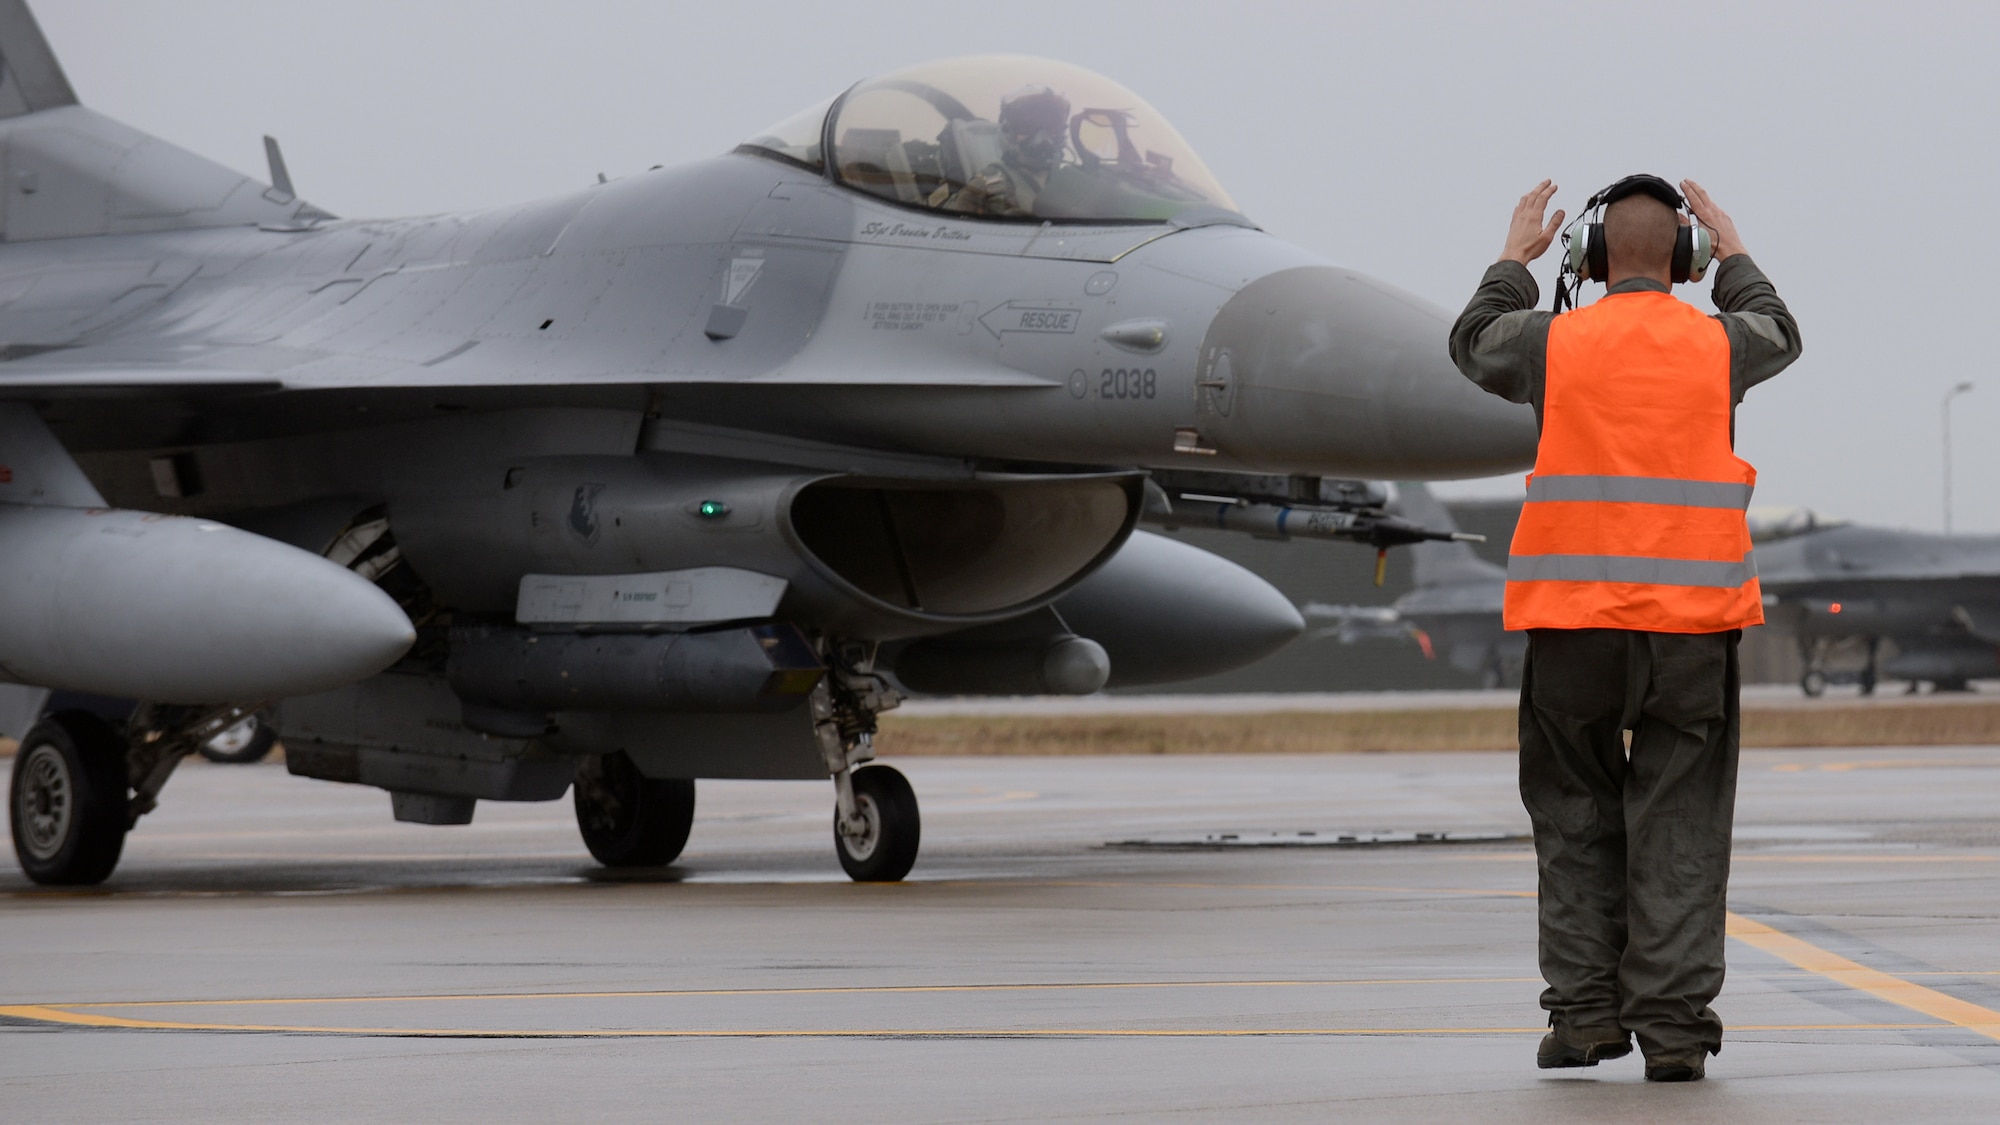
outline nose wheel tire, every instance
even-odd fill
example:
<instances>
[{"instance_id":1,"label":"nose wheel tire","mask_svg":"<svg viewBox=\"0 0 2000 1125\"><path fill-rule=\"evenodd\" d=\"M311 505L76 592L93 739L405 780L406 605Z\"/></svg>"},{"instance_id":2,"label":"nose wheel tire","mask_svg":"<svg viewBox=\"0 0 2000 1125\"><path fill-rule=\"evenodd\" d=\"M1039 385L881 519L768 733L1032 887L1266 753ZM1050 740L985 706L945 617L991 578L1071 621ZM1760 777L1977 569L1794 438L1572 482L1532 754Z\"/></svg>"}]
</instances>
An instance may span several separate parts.
<instances>
[{"instance_id":1,"label":"nose wheel tire","mask_svg":"<svg viewBox=\"0 0 2000 1125\"><path fill-rule=\"evenodd\" d=\"M39 721L21 742L14 759L9 804L11 829L17 858L24 873L34 882L47 885L88 885L103 882L116 867L129 825L127 800L128 782L124 741L106 721L84 712L62 712Z\"/></svg>"},{"instance_id":2,"label":"nose wheel tire","mask_svg":"<svg viewBox=\"0 0 2000 1125\"><path fill-rule=\"evenodd\" d=\"M683 850L690 833L695 807L695 782L691 779L654 779L644 776L628 755L621 753L586 758L578 771L572 792L579 830L591 854L603 865L616 868L661 866L673 862Z\"/></svg>"},{"instance_id":3,"label":"nose wheel tire","mask_svg":"<svg viewBox=\"0 0 2000 1125\"><path fill-rule=\"evenodd\" d=\"M884 765L869 765L854 771L851 778L860 825L845 827L837 810L834 824L836 848L843 869L856 882L893 882L902 880L914 865L919 849L921 824L916 794L902 773Z\"/></svg>"},{"instance_id":4,"label":"nose wheel tire","mask_svg":"<svg viewBox=\"0 0 2000 1125\"><path fill-rule=\"evenodd\" d=\"M1826 676L1818 670L1809 670L1802 675L1800 684L1803 694L1811 698L1818 698L1824 694L1827 684Z\"/></svg>"},{"instance_id":5,"label":"nose wheel tire","mask_svg":"<svg viewBox=\"0 0 2000 1125\"><path fill-rule=\"evenodd\" d=\"M248 764L260 761L267 756L278 740L276 730L253 714L217 735L199 748L200 755L208 761L220 764Z\"/></svg>"}]
</instances>

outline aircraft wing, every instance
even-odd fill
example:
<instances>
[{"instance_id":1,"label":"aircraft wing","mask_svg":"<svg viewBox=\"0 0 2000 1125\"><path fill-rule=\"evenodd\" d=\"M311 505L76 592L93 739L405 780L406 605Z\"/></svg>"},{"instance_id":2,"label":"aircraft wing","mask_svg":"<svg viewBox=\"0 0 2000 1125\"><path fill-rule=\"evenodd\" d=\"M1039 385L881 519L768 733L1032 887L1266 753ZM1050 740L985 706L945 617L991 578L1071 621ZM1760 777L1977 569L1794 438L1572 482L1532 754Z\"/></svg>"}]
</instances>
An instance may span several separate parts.
<instances>
[{"instance_id":1,"label":"aircraft wing","mask_svg":"<svg viewBox=\"0 0 2000 1125\"><path fill-rule=\"evenodd\" d=\"M297 349L279 346L208 346L162 345L144 350L122 347L56 349L23 359L7 360L0 349L0 399L64 397L66 393L94 396L295 390L381 390L462 387L548 389L552 387L691 386L1051 387L1051 380L1000 365L937 364L901 369L885 365L872 368L795 364L747 377L705 370L606 365L553 373L500 341L461 342L426 358L360 354L342 350Z\"/></svg>"},{"instance_id":2,"label":"aircraft wing","mask_svg":"<svg viewBox=\"0 0 2000 1125\"><path fill-rule=\"evenodd\" d=\"M31 366L20 363L0 363L0 399L63 397L66 391L89 396L269 391L282 388L282 381L265 372L163 364L95 364L86 362Z\"/></svg>"}]
</instances>

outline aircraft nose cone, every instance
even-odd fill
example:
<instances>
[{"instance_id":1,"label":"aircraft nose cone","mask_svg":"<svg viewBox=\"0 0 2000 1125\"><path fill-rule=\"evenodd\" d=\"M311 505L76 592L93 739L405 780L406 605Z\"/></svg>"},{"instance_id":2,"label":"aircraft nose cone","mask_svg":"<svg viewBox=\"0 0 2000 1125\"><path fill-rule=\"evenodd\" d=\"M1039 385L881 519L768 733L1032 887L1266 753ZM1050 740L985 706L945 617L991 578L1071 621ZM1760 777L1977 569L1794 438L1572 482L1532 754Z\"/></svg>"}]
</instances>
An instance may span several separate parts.
<instances>
[{"instance_id":1,"label":"aircraft nose cone","mask_svg":"<svg viewBox=\"0 0 2000 1125\"><path fill-rule=\"evenodd\" d=\"M1533 462L1537 436L1532 409L1488 394L1466 380L1449 359L1447 338L1451 317L1436 305L1365 275L1333 267L1307 266L1279 271L1254 281L1228 301L1212 322L1201 351L1198 426L1204 438L1234 460L1269 471L1312 471L1351 477L1423 479L1473 477L1524 469Z\"/></svg>"}]
</instances>

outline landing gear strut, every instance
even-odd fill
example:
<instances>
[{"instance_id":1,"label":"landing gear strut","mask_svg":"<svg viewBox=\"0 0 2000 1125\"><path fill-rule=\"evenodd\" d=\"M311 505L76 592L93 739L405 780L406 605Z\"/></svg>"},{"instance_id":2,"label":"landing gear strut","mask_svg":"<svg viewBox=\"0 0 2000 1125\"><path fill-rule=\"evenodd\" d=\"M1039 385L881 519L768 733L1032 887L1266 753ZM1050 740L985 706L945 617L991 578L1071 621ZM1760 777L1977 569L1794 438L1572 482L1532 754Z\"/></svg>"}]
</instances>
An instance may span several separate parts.
<instances>
[{"instance_id":1,"label":"landing gear strut","mask_svg":"<svg viewBox=\"0 0 2000 1125\"><path fill-rule=\"evenodd\" d=\"M1824 694L1827 684L1827 678L1823 669L1826 645L1824 640L1800 635L1797 641L1802 668L1800 683L1802 693L1809 698L1817 698Z\"/></svg>"},{"instance_id":2,"label":"landing gear strut","mask_svg":"<svg viewBox=\"0 0 2000 1125\"><path fill-rule=\"evenodd\" d=\"M110 875L120 857L124 837L142 815L156 808L158 795L179 762L252 714L259 705L227 706L206 709L140 704L121 728L86 711L60 711L39 721L22 741L15 760L9 804L11 828L17 857L29 879L47 885L99 884Z\"/></svg>"},{"instance_id":3,"label":"landing gear strut","mask_svg":"<svg viewBox=\"0 0 2000 1125\"><path fill-rule=\"evenodd\" d=\"M842 867L853 880L864 882L900 882L913 867L919 851L921 824L916 796L904 775L885 765L862 765L872 759L877 714L901 703L901 696L873 672L874 646L855 643L836 643L828 660L828 672L812 699L821 750L836 786L835 844Z\"/></svg>"},{"instance_id":4,"label":"landing gear strut","mask_svg":"<svg viewBox=\"0 0 2000 1125\"><path fill-rule=\"evenodd\" d=\"M1838 672L1829 676L1827 665L1833 650L1839 642L1836 638L1800 636L1797 643L1802 667L1800 682L1802 692L1808 697L1819 698L1831 682L1855 682L1862 696L1873 695L1879 681L1881 637L1875 636L1862 637L1865 658L1861 668L1855 673Z\"/></svg>"}]
</instances>

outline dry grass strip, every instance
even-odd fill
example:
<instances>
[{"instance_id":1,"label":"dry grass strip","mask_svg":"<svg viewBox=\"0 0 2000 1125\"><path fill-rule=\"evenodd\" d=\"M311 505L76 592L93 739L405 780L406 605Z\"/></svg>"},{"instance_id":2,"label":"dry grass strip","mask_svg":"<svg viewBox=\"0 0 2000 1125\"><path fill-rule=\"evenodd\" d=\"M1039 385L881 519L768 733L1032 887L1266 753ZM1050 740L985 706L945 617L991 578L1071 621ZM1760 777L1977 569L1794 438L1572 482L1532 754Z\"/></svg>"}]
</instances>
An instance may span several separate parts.
<instances>
[{"instance_id":1,"label":"dry grass strip","mask_svg":"<svg viewBox=\"0 0 2000 1125\"><path fill-rule=\"evenodd\" d=\"M1225 715L1172 714L1041 717L1019 716L909 717L883 715L875 747L881 756L1302 753L1432 750L1487 750L1514 747L1516 719L1512 711L1442 710L1426 712L1289 712Z\"/></svg>"},{"instance_id":2,"label":"dry grass strip","mask_svg":"<svg viewBox=\"0 0 2000 1125\"><path fill-rule=\"evenodd\" d=\"M1199 715L1003 716L914 717L892 713L882 716L876 751L884 757L995 755L1007 756L1344 753L1411 751L1512 750L1516 745L1516 712L1511 708ZM1743 746L1756 748L1887 746L2000 745L2000 700L1924 706L1878 700L1862 705L1840 703L1745 710ZM13 756L14 742L0 738L0 759Z\"/></svg>"},{"instance_id":3,"label":"dry grass strip","mask_svg":"<svg viewBox=\"0 0 2000 1125\"><path fill-rule=\"evenodd\" d=\"M1422 711L1292 712L1241 715L908 717L891 714L882 717L876 750L883 756L1228 754L1233 753L1341 753L1411 751L1511 750L1516 746L1516 711L1496 708ZM1745 747L1911 746L2000 744L2000 703L1921 707L1878 704L1750 711L1743 716Z\"/></svg>"}]
</instances>

